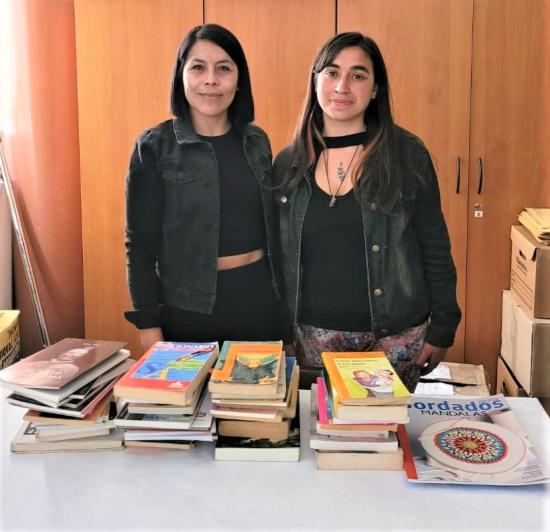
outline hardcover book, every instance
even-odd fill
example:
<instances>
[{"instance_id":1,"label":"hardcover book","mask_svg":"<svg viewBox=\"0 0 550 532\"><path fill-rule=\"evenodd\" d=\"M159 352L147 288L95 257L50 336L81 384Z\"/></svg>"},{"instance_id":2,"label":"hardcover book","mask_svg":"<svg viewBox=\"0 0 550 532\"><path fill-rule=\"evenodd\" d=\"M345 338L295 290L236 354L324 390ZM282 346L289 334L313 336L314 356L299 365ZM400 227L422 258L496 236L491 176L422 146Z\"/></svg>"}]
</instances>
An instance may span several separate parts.
<instances>
[{"instance_id":1,"label":"hardcover book","mask_svg":"<svg viewBox=\"0 0 550 532\"><path fill-rule=\"evenodd\" d=\"M91 340L72 338L66 338L39 351L0 371L0 378L3 382L23 387L59 390L67 384L125 347L127 342L99 340Z\"/></svg>"},{"instance_id":2,"label":"hardcover book","mask_svg":"<svg viewBox=\"0 0 550 532\"><path fill-rule=\"evenodd\" d=\"M500 485L518 485L544 483L550 481L522 428L503 395L471 398L420 395L413 397L410 409L410 423L407 427L401 426L398 432L405 455L405 469L408 479L414 482Z\"/></svg>"},{"instance_id":3,"label":"hardcover book","mask_svg":"<svg viewBox=\"0 0 550 532\"><path fill-rule=\"evenodd\" d=\"M152 400L161 403L180 405L186 405L191 402L195 389L200 386L207 376L208 371L214 363L218 355L219 350L217 342L209 343L172 342L156 342L116 384L114 394L118 397Z\"/></svg>"},{"instance_id":4,"label":"hardcover book","mask_svg":"<svg viewBox=\"0 0 550 532\"><path fill-rule=\"evenodd\" d=\"M410 400L410 393L397 374L383 352L323 352L321 356L329 377L330 385L336 392L339 402L344 405L407 405Z\"/></svg>"},{"instance_id":5,"label":"hardcover book","mask_svg":"<svg viewBox=\"0 0 550 532\"><path fill-rule=\"evenodd\" d=\"M285 370L285 362L282 341L268 342L248 342L226 341L223 345L222 351L210 378L209 389L213 394L222 395L226 393L230 395L248 395L259 398L284 398L286 393ZM278 382L283 384L278 390Z\"/></svg>"}]
</instances>

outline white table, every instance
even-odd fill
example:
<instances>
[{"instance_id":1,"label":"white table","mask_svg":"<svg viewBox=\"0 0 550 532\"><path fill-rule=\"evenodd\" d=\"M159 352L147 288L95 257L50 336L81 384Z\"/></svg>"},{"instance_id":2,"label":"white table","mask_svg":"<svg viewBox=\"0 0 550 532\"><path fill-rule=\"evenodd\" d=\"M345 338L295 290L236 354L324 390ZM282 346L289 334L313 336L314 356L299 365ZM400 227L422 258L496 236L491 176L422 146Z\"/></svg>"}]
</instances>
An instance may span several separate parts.
<instances>
[{"instance_id":1,"label":"white table","mask_svg":"<svg viewBox=\"0 0 550 532\"><path fill-rule=\"evenodd\" d=\"M351 530L490 530L497 532L508 530L550 530L550 488L546 485L519 487L492 487L414 484L409 483L402 472L323 471L315 470L312 451L308 448L309 416L309 392L301 392L302 456L299 463L246 463L213 461L213 444L202 444L192 451L132 448L124 451L14 455L9 452L9 442L20 425L23 409L1 403L2 459L1 463L0 530L204 530L223 529L246 530ZM550 421L536 399L510 397L510 402L540 455L545 451L544 462L549 463Z\"/></svg>"}]
</instances>

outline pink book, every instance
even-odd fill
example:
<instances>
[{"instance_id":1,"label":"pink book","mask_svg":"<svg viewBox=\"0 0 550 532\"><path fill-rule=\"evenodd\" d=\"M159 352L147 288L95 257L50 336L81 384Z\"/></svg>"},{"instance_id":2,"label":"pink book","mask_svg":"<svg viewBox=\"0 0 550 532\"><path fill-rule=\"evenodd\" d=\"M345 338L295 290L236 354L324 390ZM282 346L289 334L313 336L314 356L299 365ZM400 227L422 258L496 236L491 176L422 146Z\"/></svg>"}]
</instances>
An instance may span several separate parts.
<instances>
[{"instance_id":1,"label":"pink book","mask_svg":"<svg viewBox=\"0 0 550 532\"><path fill-rule=\"evenodd\" d=\"M322 424L327 424L329 423L327 411L325 383L323 377L317 377L318 411L319 422Z\"/></svg>"}]
</instances>

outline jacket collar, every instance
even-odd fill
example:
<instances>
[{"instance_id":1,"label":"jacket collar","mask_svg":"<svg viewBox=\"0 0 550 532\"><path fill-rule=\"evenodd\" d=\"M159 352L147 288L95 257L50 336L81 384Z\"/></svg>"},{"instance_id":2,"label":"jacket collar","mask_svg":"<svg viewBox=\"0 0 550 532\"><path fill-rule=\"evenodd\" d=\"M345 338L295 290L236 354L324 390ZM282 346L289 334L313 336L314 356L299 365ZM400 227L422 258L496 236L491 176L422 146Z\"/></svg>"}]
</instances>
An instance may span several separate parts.
<instances>
[{"instance_id":1,"label":"jacket collar","mask_svg":"<svg viewBox=\"0 0 550 532\"><path fill-rule=\"evenodd\" d=\"M172 122L176 140L180 144L185 144L197 142L201 142L201 140L195 131L190 120L183 119L179 117L175 117ZM244 133L244 137L253 136L260 137L262 136L259 129L252 124L247 124Z\"/></svg>"}]
</instances>

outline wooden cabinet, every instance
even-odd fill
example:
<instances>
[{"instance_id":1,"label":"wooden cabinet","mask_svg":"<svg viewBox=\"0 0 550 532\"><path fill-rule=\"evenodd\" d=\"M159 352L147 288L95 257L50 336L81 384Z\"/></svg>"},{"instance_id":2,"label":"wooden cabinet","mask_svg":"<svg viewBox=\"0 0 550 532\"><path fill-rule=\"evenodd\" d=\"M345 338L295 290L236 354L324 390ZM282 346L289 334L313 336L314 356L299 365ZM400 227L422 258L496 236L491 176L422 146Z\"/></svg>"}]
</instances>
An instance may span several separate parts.
<instances>
[{"instance_id":1,"label":"wooden cabinet","mask_svg":"<svg viewBox=\"0 0 550 532\"><path fill-rule=\"evenodd\" d=\"M249 61L256 106L256 121L270 133L274 154L290 140L302 102L313 58L320 45L335 32L354 30L368 34L378 42L388 65L396 121L422 138L432 154L439 174L443 208L449 227L458 276L458 299L465 314L449 359L484 364L494 384L500 340L500 293L509 283L510 226L523 206L550 206L550 133L546 123L550 117L550 43L546 29L549 22L549 0L308 0L300 2L286 0L75 0L79 103L86 326L87 337L137 339L137 335L121 314L129 305L124 269L124 177L132 143L140 130L169 116L169 80L175 52L182 37L191 27L204 21L225 25L240 38ZM479 190L479 160L483 169L483 184Z\"/></svg>"},{"instance_id":2,"label":"wooden cabinet","mask_svg":"<svg viewBox=\"0 0 550 532\"><path fill-rule=\"evenodd\" d=\"M451 238L452 250L458 273L457 295L460 307L464 310L466 306L466 275L467 228L465 217L468 200L468 164L471 49L472 0L457 1L451 0L340 0L338 4L338 32L359 31L372 37L379 45L387 67L396 122L420 137L431 153L438 174L443 207ZM448 360L460 362L464 361L464 319L457 332L455 344L448 354Z\"/></svg>"},{"instance_id":3,"label":"wooden cabinet","mask_svg":"<svg viewBox=\"0 0 550 532\"><path fill-rule=\"evenodd\" d=\"M550 158L548 151L550 138L546 124L550 115L550 42L545 29L549 21L549 1L540 0L340 0L338 4L338 31L358 30L372 36L379 44L388 66L396 120L422 138L432 153L439 175L443 207L449 227L459 279L458 298L464 315L450 359L485 365L491 382L495 383L497 357L500 346L501 290L509 286L510 225L517 222L517 215L524 206L550 206ZM456 180L460 169L460 187Z\"/></svg>"}]
</instances>

